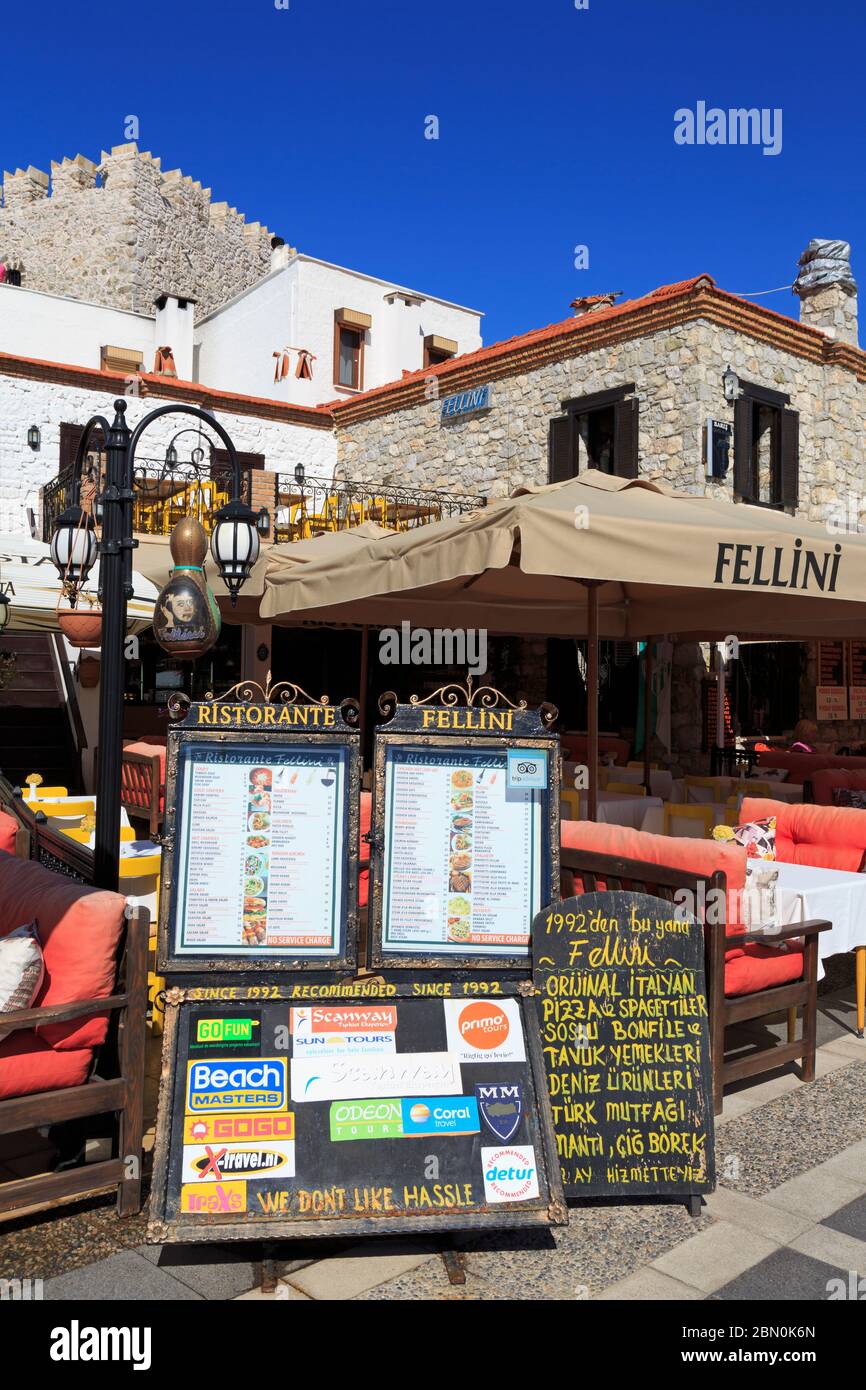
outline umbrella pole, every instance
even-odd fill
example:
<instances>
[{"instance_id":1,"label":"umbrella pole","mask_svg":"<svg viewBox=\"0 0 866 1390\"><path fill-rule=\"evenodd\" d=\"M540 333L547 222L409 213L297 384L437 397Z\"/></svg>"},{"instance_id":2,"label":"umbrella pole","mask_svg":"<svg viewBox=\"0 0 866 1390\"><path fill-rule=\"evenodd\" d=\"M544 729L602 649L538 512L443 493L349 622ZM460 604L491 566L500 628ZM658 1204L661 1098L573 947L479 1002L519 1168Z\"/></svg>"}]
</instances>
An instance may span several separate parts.
<instances>
[{"instance_id":1,"label":"umbrella pole","mask_svg":"<svg viewBox=\"0 0 866 1390\"><path fill-rule=\"evenodd\" d=\"M590 821L597 821L598 799L598 768L599 758L598 725L599 673L598 656L598 587L596 582L590 580L587 585L588 633L587 646L588 756L588 779L587 816Z\"/></svg>"},{"instance_id":2,"label":"umbrella pole","mask_svg":"<svg viewBox=\"0 0 866 1390\"><path fill-rule=\"evenodd\" d=\"M648 796L651 791L651 772L650 768L651 754L650 745L652 720L651 715L654 645L654 639L650 637L645 648L643 730L643 751L644 755L643 782Z\"/></svg>"},{"instance_id":3,"label":"umbrella pole","mask_svg":"<svg viewBox=\"0 0 866 1390\"><path fill-rule=\"evenodd\" d=\"M363 770L367 716L367 707L369 656L369 627L363 626L361 634L360 674L359 711L360 750Z\"/></svg>"}]
</instances>

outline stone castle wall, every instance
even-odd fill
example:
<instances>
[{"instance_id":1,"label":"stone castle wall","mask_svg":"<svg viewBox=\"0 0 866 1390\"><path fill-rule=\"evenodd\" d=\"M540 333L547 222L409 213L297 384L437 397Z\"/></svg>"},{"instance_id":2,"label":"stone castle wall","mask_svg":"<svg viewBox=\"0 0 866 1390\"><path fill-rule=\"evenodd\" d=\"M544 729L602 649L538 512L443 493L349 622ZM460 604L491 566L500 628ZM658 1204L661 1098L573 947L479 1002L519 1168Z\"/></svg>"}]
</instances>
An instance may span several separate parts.
<instances>
[{"instance_id":1,"label":"stone castle wall","mask_svg":"<svg viewBox=\"0 0 866 1390\"><path fill-rule=\"evenodd\" d=\"M151 313L154 298L164 291L196 299L196 317L201 318L262 278L270 270L270 231L223 203L211 203L210 191L178 170L162 172L159 159L129 143L102 153L99 165L80 155L51 164L51 177L34 167L4 174L0 227L0 255L20 259L23 284L29 288L141 313Z\"/></svg>"}]
</instances>

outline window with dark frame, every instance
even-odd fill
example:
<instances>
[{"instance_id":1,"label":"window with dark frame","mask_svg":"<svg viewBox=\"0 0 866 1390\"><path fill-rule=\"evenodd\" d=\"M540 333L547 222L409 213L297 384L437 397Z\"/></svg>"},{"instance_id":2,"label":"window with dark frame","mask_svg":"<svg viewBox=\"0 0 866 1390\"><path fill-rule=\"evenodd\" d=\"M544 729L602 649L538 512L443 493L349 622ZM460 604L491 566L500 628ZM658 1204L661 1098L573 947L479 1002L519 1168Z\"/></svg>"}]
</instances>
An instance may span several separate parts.
<instances>
[{"instance_id":1,"label":"window with dark frame","mask_svg":"<svg viewBox=\"0 0 866 1390\"><path fill-rule=\"evenodd\" d=\"M450 360L456 355L458 346L457 341L446 339L433 334L424 336L423 344L424 350L423 364L425 368L435 366Z\"/></svg>"},{"instance_id":2,"label":"window with dark frame","mask_svg":"<svg viewBox=\"0 0 866 1390\"><path fill-rule=\"evenodd\" d=\"M638 475L638 427L639 403L634 394L634 382L624 386L562 402L562 414L549 422L549 481L554 482L577 476L582 469L591 468L629 479Z\"/></svg>"},{"instance_id":3,"label":"window with dark frame","mask_svg":"<svg viewBox=\"0 0 866 1390\"><path fill-rule=\"evenodd\" d=\"M335 325L335 385L357 390L363 389L363 362L364 330L338 321Z\"/></svg>"},{"instance_id":4,"label":"window with dark frame","mask_svg":"<svg viewBox=\"0 0 866 1390\"><path fill-rule=\"evenodd\" d=\"M789 395L741 381L740 392L734 407L734 494L741 501L755 505L787 510L797 509L799 494L799 414L789 408Z\"/></svg>"}]
</instances>

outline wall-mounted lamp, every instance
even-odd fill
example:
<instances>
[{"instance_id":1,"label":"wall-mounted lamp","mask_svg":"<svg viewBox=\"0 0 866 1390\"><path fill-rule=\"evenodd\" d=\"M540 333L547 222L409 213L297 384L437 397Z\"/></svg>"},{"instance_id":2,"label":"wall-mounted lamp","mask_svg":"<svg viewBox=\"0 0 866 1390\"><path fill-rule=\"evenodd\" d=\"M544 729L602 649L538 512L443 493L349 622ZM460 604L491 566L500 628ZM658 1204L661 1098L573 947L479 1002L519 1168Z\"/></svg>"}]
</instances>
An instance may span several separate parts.
<instances>
[{"instance_id":1,"label":"wall-mounted lamp","mask_svg":"<svg viewBox=\"0 0 866 1390\"><path fill-rule=\"evenodd\" d=\"M739 389L739 379L736 373L729 364L722 379L726 401L731 402L736 400Z\"/></svg>"},{"instance_id":2,"label":"wall-mounted lamp","mask_svg":"<svg viewBox=\"0 0 866 1390\"><path fill-rule=\"evenodd\" d=\"M296 481L299 485L303 485L305 478L305 468L302 462L300 462L295 466L294 475Z\"/></svg>"},{"instance_id":3,"label":"wall-mounted lamp","mask_svg":"<svg viewBox=\"0 0 866 1390\"><path fill-rule=\"evenodd\" d=\"M191 451L191 462L197 467L201 465L205 456L204 451L201 447L197 447Z\"/></svg>"},{"instance_id":4,"label":"wall-mounted lamp","mask_svg":"<svg viewBox=\"0 0 866 1390\"><path fill-rule=\"evenodd\" d=\"M37 451L40 449L41 441L41 434L38 426L33 425L28 429L27 438L27 443L32 450Z\"/></svg>"},{"instance_id":5,"label":"wall-mounted lamp","mask_svg":"<svg viewBox=\"0 0 866 1390\"><path fill-rule=\"evenodd\" d=\"M178 461L178 456L177 451L173 444L171 444L166 448L165 462L168 467L174 467Z\"/></svg>"},{"instance_id":6,"label":"wall-mounted lamp","mask_svg":"<svg viewBox=\"0 0 866 1390\"><path fill-rule=\"evenodd\" d=\"M270 517L267 507L262 507L257 514L256 521L257 529L262 533L266 533L270 525Z\"/></svg>"}]
</instances>

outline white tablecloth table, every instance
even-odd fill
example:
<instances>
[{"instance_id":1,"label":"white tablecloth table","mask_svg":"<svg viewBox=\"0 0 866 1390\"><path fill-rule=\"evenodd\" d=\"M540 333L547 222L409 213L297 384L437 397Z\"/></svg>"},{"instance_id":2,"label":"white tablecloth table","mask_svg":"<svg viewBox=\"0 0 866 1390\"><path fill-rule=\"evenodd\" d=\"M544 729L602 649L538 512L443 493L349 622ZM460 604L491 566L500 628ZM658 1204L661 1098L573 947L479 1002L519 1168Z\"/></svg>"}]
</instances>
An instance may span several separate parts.
<instances>
[{"instance_id":1,"label":"white tablecloth table","mask_svg":"<svg viewBox=\"0 0 866 1390\"><path fill-rule=\"evenodd\" d=\"M819 956L818 978L824 975L823 961L831 956L852 951L859 946L866 946L866 874L842 871L777 861L774 866L779 872L777 895L780 921L782 925L792 925L814 919L826 919L832 923L831 930L818 935Z\"/></svg>"},{"instance_id":2,"label":"white tablecloth table","mask_svg":"<svg viewBox=\"0 0 866 1390\"><path fill-rule=\"evenodd\" d=\"M650 772L651 795L665 799L671 799L673 784L673 777L669 770L659 769ZM630 768L614 766L604 769L610 781L631 783L637 785L643 785L643 768ZM585 768L586 765L571 761L563 761L562 784L564 789L573 788L575 776L580 768Z\"/></svg>"},{"instance_id":3,"label":"white tablecloth table","mask_svg":"<svg viewBox=\"0 0 866 1390\"><path fill-rule=\"evenodd\" d=\"M657 807L661 815L662 800L657 797L630 796L624 793L600 791L598 795L598 808L597 819L598 823L620 824L634 829L638 829L648 807ZM561 815L565 819L573 818L572 808L567 800L561 801ZM587 799L585 793L580 793L580 819L587 819Z\"/></svg>"},{"instance_id":4,"label":"white tablecloth table","mask_svg":"<svg viewBox=\"0 0 866 1390\"><path fill-rule=\"evenodd\" d=\"M734 794L753 797L766 795L751 789L748 779L737 779L725 776L719 776L707 780L712 781L716 787L697 786L680 781L674 784L674 793L665 799L687 802L703 803L708 802L724 802ZM803 785L786 782L775 782L770 779L766 781L770 789L770 798L788 803L798 803L803 801ZM754 778L759 782L766 779Z\"/></svg>"}]
</instances>

